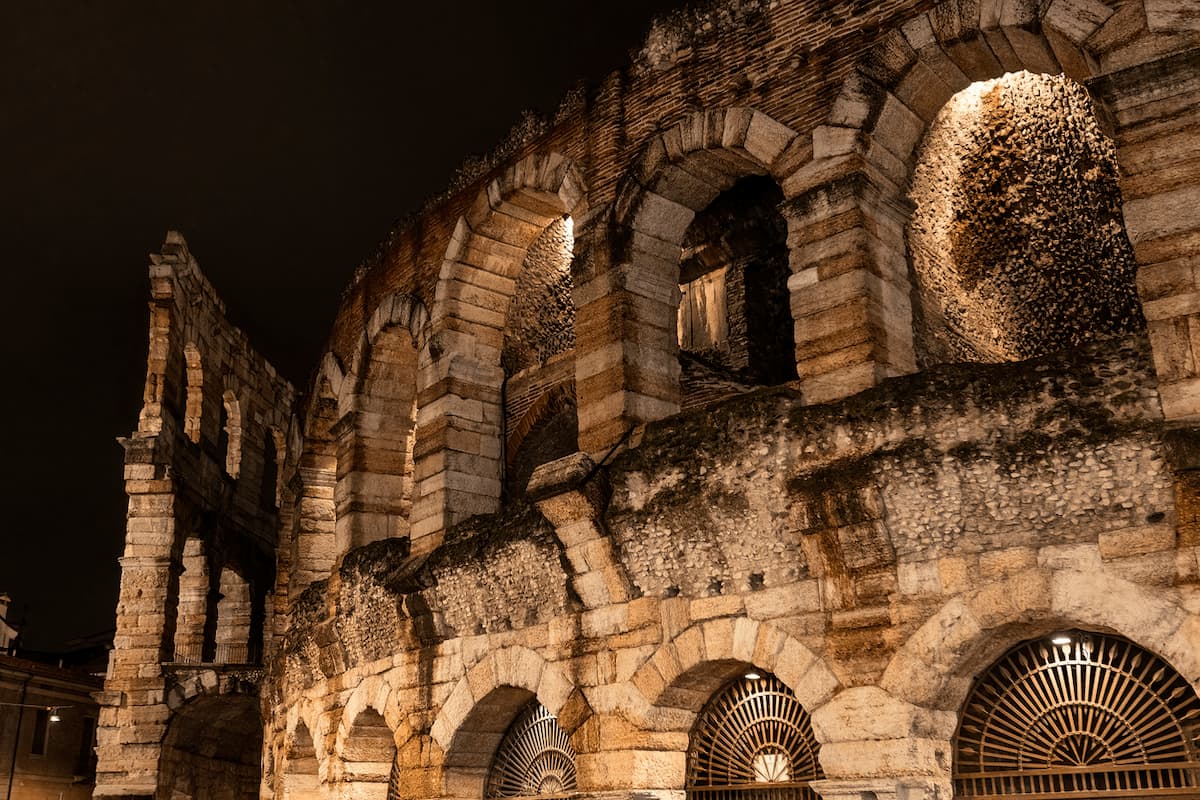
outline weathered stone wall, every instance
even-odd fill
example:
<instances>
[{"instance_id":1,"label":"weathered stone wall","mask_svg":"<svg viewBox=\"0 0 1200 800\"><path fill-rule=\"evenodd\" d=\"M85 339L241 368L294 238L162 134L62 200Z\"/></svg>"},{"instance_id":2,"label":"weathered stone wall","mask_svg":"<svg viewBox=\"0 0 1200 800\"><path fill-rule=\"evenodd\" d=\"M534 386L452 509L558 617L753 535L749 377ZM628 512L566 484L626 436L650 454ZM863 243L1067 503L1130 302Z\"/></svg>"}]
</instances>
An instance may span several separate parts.
<instances>
[{"instance_id":1,"label":"weathered stone wall","mask_svg":"<svg viewBox=\"0 0 1200 800\"><path fill-rule=\"evenodd\" d=\"M1196 489L1200 449L1190 426L1200 417L1200 15L1176 0L717 0L656 25L632 63L590 92L573 93L550 121L529 118L492 156L471 164L418 218L391 233L344 297L293 437L280 516L276 635L264 692L264 795L377 797L386 773L396 795L415 799L480 797L498 738L520 709L534 697L556 716L576 752L581 792L678 800L697 712L731 678L752 666L776 674L810 713L825 778L815 788L825 798L949 798L951 741L971 680L1011 645L1067 627L1120 633L1164 658L1194 686L1200 681ZM1071 348L1009 365L939 365L910 269L911 188L918 153L946 102L973 83L1016 71L1067 76L1085 88L1116 154L1122 214L1148 338L1065 337L1053 345ZM173 553L192 529L191 509L226 509L263 542L238 487L223 489L222 439L210 422L177 425L171 409L192 407L169 376L204 371L204 407L230 398L209 384L207 370L183 365L168 294L153 308L150 379L141 433L129 443L131 530L107 710L107 793L147 793L168 715L159 662L172 639ZM676 328L688 230L725 193L749 177L779 187L796 381L773 390L680 352ZM1046 240L1086 262L1078 219ZM1079 104L1039 104L1037 114L1075 117ZM273 386L269 366L253 362L252 387ZM1007 229L961 236L969 251ZM562 275L571 220L570 307ZM1025 329L1053 319L1020 307ZM255 472L253 451L241 455L243 477ZM183 466L178 492L163 465ZM388 728L395 747L394 769L386 771ZM234 396L242 408L258 407L259 395ZM537 297L555 312L538 320Z\"/></svg>"},{"instance_id":2,"label":"weathered stone wall","mask_svg":"<svg viewBox=\"0 0 1200 800\"><path fill-rule=\"evenodd\" d=\"M690 721L708 696L744 663L782 674L813 715L826 775L833 781L889 777L947 785L949 742L966 685L987 661L1021 638L1073 625L1116 631L1163 653L1186 674L1199 675L1187 602L1200 576L1193 547L1177 538L1175 484L1146 341L1135 336L1012 365L945 365L824 406L805 406L793 388L768 389L647 427L631 448L599 472L588 471L535 494L553 529L527 507L456 528L429 560L407 561L401 543L376 544L345 559L334 589L312 586L269 680L277 781L287 774L284 740L300 720L315 731L327 781L335 785L350 718L369 705L387 719L399 750L400 796L457 796L470 777L459 765L481 719L507 720L531 694L565 719L579 753L580 790L678 790ZM492 695L506 684L526 692L502 701ZM604 573L611 594L596 594L593 576Z\"/></svg>"},{"instance_id":3,"label":"weathered stone wall","mask_svg":"<svg viewBox=\"0 0 1200 800\"><path fill-rule=\"evenodd\" d=\"M97 795L154 795L160 775L160 758L172 748L162 745L174 715L165 698L173 662L252 663L261 659L275 579L275 552L279 523L275 502L282 465L265 463L273 448L276 461L286 457L285 436L292 427L293 389L249 344L245 336L226 319L224 308L179 234L171 232L160 253L151 257L150 343L144 403L136 432L124 441L129 509L114 648L105 684L98 737ZM176 757L171 775L179 776L180 764Z\"/></svg>"},{"instance_id":4,"label":"weathered stone wall","mask_svg":"<svg viewBox=\"0 0 1200 800\"><path fill-rule=\"evenodd\" d=\"M347 289L325 359L353 379L336 399L343 415L353 404L364 332L393 297L404 296L428 309L427 347L417 357L418 404L408 534L420 552L436 548L446 528L475 514L496 512L514 484L507 445L520 413L540 400L506 393L505 378L520 370L526 387L539 383L526 372L572 340L578 449L598 458L636 426L741 390L742 379L681 365L676 332L682 257L693 248L688 227L725 192L749 177L777 185L786 237L787 314L800 390L810 404L840 398L943 359L1024 358L1106 333L1135 331L1142 323L1131 286L1134 263L1120 231L1112 152L1122 169L1121 191L1135 200L1128 236L1136 262L1153 267L1142 281L1155 357L1171 419L1189 419L1193 377L1188 272L1173 260L1192 250L1193 213L1183 199L1194 164L1186 129L1197 86L1189 79L1200 34L1152 1L1118 5L1091 0L1005 6L956 0L873 3L738 0L680 13L658 23L633 62L592 91L572 94L551 121L528 118L490 157L472 163L412 222L393 231ZM976 288L955 284L936 309L929 299L931 244L908 243L911 179L927 132L938 153L936 116L958 90L1019 71L1068 77L1085 90L991 92L999 128L978 141L968 171L985 164L1004 186L974 183L955 196L955 254ZM551 281L543 251L568 216L573 227L572 307L563 307L565 280ZM972 292L1006 296L1002 309L976 315L976 343L963 352L960 308ZM771 315L739 303L731 331L755 341L752 349L788 350L787 334L755 337L743 329ZM1065 121L1074 143L1065 156L1042 148ZM1171 208L1170 232L1159 231L1144 208ZM1096 215L1051 199L1089 196L1099 203ZM917 176L917 196L949 190ZM1062 159L1095 159L1096 182L1088 165L1060 169ZM1112 146L1083 112L1090 99ZM980 283L980 258L1001 273ZM1048 287L1084 298L1050 302ZM1111 236L1092 242L1096 216ZM1102 278L1070 279L1087 268ZM534 325L537 302L547 314ZM1026 199L1005 204L1014 190Z\"/></svg>"}]
</instances>

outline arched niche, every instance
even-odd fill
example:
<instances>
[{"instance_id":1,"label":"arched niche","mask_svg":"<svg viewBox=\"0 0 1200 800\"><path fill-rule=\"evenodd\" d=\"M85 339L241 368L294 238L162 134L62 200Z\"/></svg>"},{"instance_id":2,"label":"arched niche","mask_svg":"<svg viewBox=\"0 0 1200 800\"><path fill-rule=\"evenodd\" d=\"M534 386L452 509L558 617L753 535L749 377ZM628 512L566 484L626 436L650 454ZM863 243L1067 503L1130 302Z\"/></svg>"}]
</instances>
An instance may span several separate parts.
<instances>
[{"instance_id":1,"label":"arched niche","mask_svg":"<svg viewBox=\"0 0 1200 800\"><path fill-rule=\"evenodd\" d=\"M578 430L574 381L575 312L571 266L574 253L574 220L568 215L551 221L527 250L506 315L501 362L504 372L503 417L504 498L522 495L534 468L577 451Z\"/></svg>"},{"instance_id":2,"label":"arched niche","mask_svg":"<svg viewBox=\"0 0 1200 800\"><path fill-rule=\"evenodd\" d=\"M620 440L633 425L678 413L681 405L678 323L680 294L680 266L685 235L695 216L740 180L749 176L768 176L781 184L802 162L796 132L750 107L695 112L651 139L619 186L613 209L611 251L598 259L576 290L578 327L590 334L577 345L577 387L580 412L580 449L598 455Z\"/></svg>"},{"instance_id":3,"label":"arched niche","mask_svg":"<svg viewBox=\"0 0 1200 800\"><path fill-rule=\"evenodd\" d=\"M913 284L915 351L919 367L945 361L1004 362L1022 360L1110 336L1146 330L1135 284L1136 262L1123 225L1115 146L1101 130L1086 90L1066 76L1018 72L972 84L951 97L930 125L914 170L909 193L915 207L907 229Z\"/></svg>"},{"instance_id":4,"label":"arched niche","mask_svg":"<svg viewBox=\"0 0 1200 800\"><path fill-rule=\"evenodd\" d=\"M784 198L778 184L768 176L751 175L738 180L697 213L683 235L679 280L680 298L676 329L682 372L681 406L694 407L753 386L780 383L797 378L788 282L791 272L788 258L786 221L778 209Z\"/></svg>"}]
</instances>

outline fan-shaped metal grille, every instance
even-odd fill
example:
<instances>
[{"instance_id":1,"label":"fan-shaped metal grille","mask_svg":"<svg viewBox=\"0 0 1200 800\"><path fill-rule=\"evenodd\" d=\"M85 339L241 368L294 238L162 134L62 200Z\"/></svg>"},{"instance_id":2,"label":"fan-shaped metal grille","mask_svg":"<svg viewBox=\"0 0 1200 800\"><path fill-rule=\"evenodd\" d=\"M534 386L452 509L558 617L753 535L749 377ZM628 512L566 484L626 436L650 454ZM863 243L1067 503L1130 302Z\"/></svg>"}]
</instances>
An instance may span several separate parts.
<instances>
[{"instance_id":1,"label":"fan-shaped metal grille","mask_svg":"<svg viewBox=\"0 0 1200 800\"><path fill-rule=\"evenodd\" d=\"M808 786L809 781L823 777L817 758L818 748L808 715L789 688L772 674L755 678L743 677L728 686L710 701L702 712L693 732L688 760L688 795L692 798L710 800L806 800L817 797Z\"/></svg>"},{"instance_id":2,"label":"fan-shaped metal grille","mask_svg":"<svg viewBox=\"0 0 1200 800\"><path fill-rule=\"evenodd\" d=\"M559 725L555 716L534 700L515 720L503 738L489 774L486 796L490 798L525 797L560 795L574 791L576 787L575 752L566 734Z\"/></svg>"},{"instance_id":3,"label":"fan-shaped metal grille","mask_svg":"<svg viewBox=\"0 0 1200 800\"><path fill-rule=\"evenodd\" d=\"M1155 796L1200 797L1200 765L1197 761L1197 725L1200 721L1200 701L1185 680L1161 659L1121 638L1073 630L1052 640L1035 640L1019 646L1000 659L977 683L966 703L956 740L955 761L956 797L1117 798Z\"/></svg>"}]
</instances>

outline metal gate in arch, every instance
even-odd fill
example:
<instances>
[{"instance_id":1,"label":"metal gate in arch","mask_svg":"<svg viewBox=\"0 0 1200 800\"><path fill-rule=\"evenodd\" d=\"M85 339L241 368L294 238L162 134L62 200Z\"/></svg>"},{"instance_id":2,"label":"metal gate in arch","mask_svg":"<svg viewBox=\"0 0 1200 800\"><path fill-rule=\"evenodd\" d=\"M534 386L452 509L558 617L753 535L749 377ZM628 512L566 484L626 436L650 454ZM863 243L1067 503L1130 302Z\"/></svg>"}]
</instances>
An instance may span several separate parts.
<instances>
[{"instance_id":1,"label":"metal gate in arch","mask_svg":"<svg viewBox=\"0 0 1200 800\"><path fill-rule=\"evenodd\" d=\"M956 735L954 769L955 796L961 798L1116 799L1156 797L1200 797L1200 763L1197 759L1197 726L1200 722L1200 701L1191 686L1161 658L1117 636L1074 630L1023 643L1011 650L979 678L965 704Z\"/></svg>"}]
</instances>

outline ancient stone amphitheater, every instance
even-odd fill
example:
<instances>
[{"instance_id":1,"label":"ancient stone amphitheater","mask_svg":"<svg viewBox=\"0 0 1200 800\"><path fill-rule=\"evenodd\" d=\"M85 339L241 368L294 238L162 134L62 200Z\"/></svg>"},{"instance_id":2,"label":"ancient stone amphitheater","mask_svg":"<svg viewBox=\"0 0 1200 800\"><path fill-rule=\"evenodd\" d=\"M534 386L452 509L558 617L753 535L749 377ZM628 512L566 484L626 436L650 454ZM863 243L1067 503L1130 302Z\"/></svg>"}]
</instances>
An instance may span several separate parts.
<instances>
[{"instance_id":1,"label":"ancient stone amphitheater","mask_svg":"<svg viewBox=\"0 0 1200 800\"><path fill-rule=\"evenodd\" d=\"M323 360L296 391L235 330L178 233L152 259L149 361L141 421L125 444L129 515L115 646L102 699L97 795L109 797L461 800L507 797L703 800L1200 797L1200 434L1200 8L1194 0L727 0L658 21L632 62L594 88L567 97L552 120L530 119L388 237L346 288Z\"/></svg>"}]
</instances>

